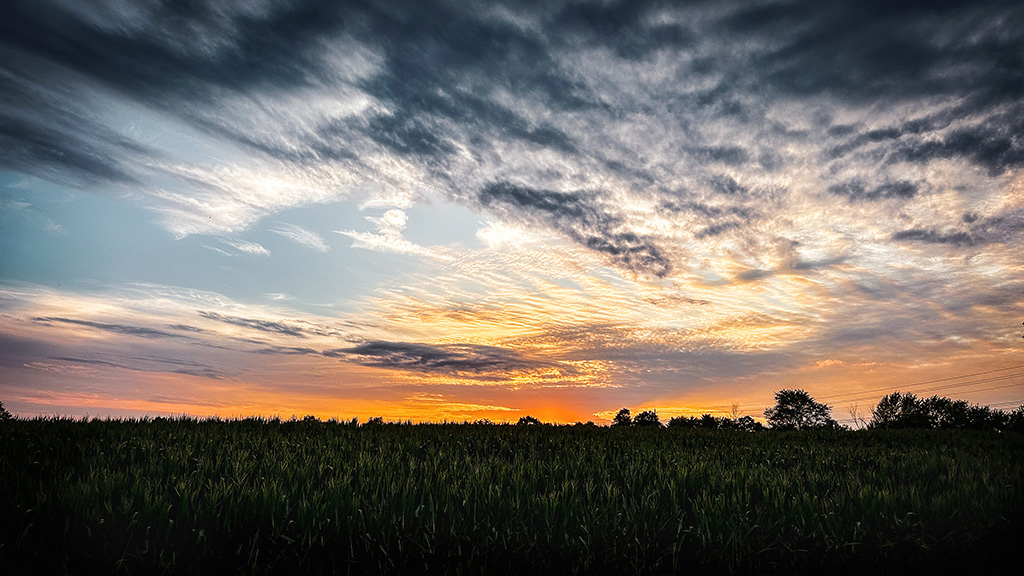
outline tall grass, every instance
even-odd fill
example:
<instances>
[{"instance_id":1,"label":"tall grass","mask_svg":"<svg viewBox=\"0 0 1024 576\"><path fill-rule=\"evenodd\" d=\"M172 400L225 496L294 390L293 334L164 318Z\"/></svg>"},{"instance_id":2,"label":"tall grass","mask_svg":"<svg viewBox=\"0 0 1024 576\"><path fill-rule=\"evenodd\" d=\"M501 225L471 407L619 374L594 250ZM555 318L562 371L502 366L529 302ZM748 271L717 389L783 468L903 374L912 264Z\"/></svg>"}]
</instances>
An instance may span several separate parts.
<instances>
[{"instance_id":1,"label":"tall grass","mask_svg":"<svg viewBox=\"0 0 1024 576\"><path fill-rule=\"evenodd\" d=\"M1024 516L1024 435L930 430L793 433L535 426L418 425L357 426L316 422L159 420L155 421L83 421L38 419L4 422L0 431L0 568L67 573L252 573L289 572L490 574L513 570L525 573L812 573L824 567L847 570L986 564L1018 540Z\"/></svg>"}]
</instances>

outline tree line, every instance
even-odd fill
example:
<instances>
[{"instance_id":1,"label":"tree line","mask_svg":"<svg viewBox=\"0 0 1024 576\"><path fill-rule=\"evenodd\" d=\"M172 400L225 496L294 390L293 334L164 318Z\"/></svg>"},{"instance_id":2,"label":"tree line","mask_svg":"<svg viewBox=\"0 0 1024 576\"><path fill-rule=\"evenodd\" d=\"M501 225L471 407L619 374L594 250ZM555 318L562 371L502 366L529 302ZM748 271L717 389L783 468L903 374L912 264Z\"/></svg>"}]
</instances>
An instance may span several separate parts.
<instances>
[{"instance_id":1,"label":"tree line","mask_svg":"<svg viewBox=\"0 0 1024 576\"><path fill-rule=\"evenodd\" d=\"M1024 432L1024 404L1010 412L935 395L923 399L910 392L895 391L883 397L871 410L872 418L866 424L867 429L958 429L1012 431ZM775 405L764 410L767 427L750 416L716 416L706 413L699 417L675 416L666 423L669 428L735 430L752 432L766 430L849 429L832 418L832 406L817 402L803 389L784 389L775 393ZM611 426L616 428L631 427L665 427L655 410L644 410L633 416L629 408L623 408L614 416ZM519 418L517 425L543 425L539 419L529 415ZM14 419L0 401L0 421ZM385 425L382 417L373 417L363 425ZM305 416L303 422L320 422L315 416ZM494 424L487 419L475 421L475 424ZM349 424L358 426L358 419L353 419ZM597 426L592 422L587 422L588 426Z\"/></svg>"},{"instance_id":2,"label":"tree line","mask_svg":"<svg viewBox=\"0 0 1024 576\"><path fill-rule=\"evenodd\" d=\"M870 429L923 428L1016 431L1024 432L1024 405L1010 412L935 395L927 398L921 398L910 392L895 391L881 399L871 411L872 419L865 426ZM736 417L717 417L707 413L697 417L679 416L671 418L666 425L672 428L732 429L745 431L825 429L848 429L832 417L832 406L817 402L803 389L784 389L775 393L775 405L763 411L768 427L748 416ZM664 426L655 410L645 410L633 417L629 408L622 408L613 419L612 427L659 427ZM537 419L528 416L520 419L519 424L540 424Z\"/></svg>"}]
</instances>

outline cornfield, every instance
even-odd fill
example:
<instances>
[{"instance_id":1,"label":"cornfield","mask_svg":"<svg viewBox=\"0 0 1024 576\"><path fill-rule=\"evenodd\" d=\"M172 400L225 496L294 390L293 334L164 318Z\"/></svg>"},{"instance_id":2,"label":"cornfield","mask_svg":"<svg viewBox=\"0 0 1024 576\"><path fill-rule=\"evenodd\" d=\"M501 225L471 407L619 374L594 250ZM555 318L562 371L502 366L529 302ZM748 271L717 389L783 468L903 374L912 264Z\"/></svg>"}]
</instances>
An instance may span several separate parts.
<instances>
[{"instance_id":1,"label":"cornfield","mask_svg":"<svg viewBox=\"0 0 1024 576\"><path fill-rule=\"evenodd\" d=\"M134 421L43 419L0 422L0 569L5 573L200 573L487 574L512 572L538 574L799 573L881 571L997 565L1017 552L1024 520L1024 435L942 430L773 432L451 424L380 425L251 419L229 421L183 419Z\"/></svg>"}]
</instances>

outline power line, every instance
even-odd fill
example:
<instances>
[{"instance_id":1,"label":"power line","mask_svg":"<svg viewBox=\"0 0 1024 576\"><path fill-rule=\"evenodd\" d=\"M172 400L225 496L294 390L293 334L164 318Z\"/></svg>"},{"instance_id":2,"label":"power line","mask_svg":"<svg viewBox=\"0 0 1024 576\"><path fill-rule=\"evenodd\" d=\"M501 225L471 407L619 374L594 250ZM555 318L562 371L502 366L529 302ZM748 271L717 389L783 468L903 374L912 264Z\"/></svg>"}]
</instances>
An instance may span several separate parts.
<instances>
[{"instance_id":1,"label":"power line","mask_svg":"<svg viewBox=\"0 0 1024 576\"><path fill-rule=\"evenodd\" d=\"M973 389L969 392L979 392L1003 389L1024 386L1024 381L1023 381L1005 385ZM873 400L875 396L864 396L843 400L847 403ZM924 393L935 392L946 388L933 388L914 391L910 390L906 392L922 395L923 397ZM996 379L974 383L984 383L996 381Z\"/></svg>"},{"instance_id":2,"label":"power line","mask_svg":"<svg viewBox=\"0 0 1024 576\"><path fill-rule=\"evenodd\" d=\"M968 378L989 374L1024 368L1024 364L1004 368L971 373L948 377L912 383L903 385L904 389L914 386L918 386ZM885 392L892 389L889 387L864 390L853 392L836 394L824 397L827 400L851 395L866 394L877 392ZM961 384L970 384L968 383L958 383Z\"/></svg>"},{"instance_id":3,"label":"power line","mask_svg":"<svg viewBox=\"0 0 1024 576\"><path fill-rule=\"evenodd\" d=\"M1016 408L1016 407L1024 405L1024 400L1018 400L1016 401L1006 401L995 403L989 405L990 407L1003 406L1008 406Z\"/></svg>"},{"instance_id":4,"label":"power line","mask_svg":"<svg viewBox=\"0 0 1024 576\"><path fill-rule=\"evenodd\" d=\"M1024 368L1024 364L1019 364L1016 366L1009 366L1005 368L1000 368L993 370L985 370L981 372L975 372L968 374L963 374L956 376L948 376L944 378L937 378L933 380L925 380L918 382L910 382L904 386L919 386L927 384L933 384L937 382L945 382L951 380L958 380L964 378L972 378L976 376L982 376L986 374L993 374L997 372L1006 372L1009 370L1016 370L1020 368ZM862 390L858 390L858 392L849 394L866 394L876 392L885 392L890 387L886 387ZM833 398L846 395L841 394L835 395L827 398Z\"/></svg>"}]
</instances>

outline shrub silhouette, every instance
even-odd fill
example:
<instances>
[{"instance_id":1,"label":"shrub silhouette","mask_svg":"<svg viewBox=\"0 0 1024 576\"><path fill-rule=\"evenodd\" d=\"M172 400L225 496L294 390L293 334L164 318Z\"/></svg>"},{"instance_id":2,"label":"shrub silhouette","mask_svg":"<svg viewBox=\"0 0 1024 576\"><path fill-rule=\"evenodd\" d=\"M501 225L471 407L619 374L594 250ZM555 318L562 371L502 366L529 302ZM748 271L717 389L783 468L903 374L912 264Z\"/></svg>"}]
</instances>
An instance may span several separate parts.
<instances>
[{"instance_id":1,"label":"shrub silhouette","mask_svg":"<svg viewBox=\"0 0 1024 576\"><path fill-rule=\"evenodd\" d=\"M539 425L543 423L538 419L529 415L521 417L518 421L516 425Z\"/></svg>"},{"instance_id":2,"label":"shrub silhouette","mask_svg":"<svg viewBox=\"0 0 1024 576\"><path fill-rule=\"evenodd\" d=\"M13 419L12 414L4 407L2 402L0 402L0 421L5 421Z\"/></svg>"}]
</instances>

